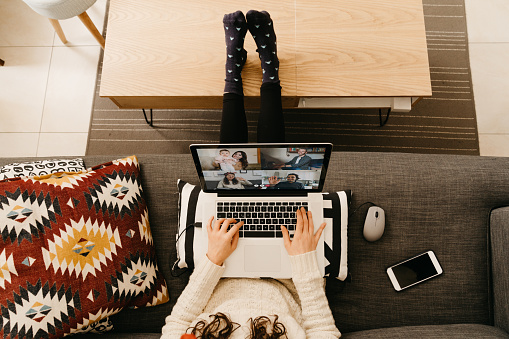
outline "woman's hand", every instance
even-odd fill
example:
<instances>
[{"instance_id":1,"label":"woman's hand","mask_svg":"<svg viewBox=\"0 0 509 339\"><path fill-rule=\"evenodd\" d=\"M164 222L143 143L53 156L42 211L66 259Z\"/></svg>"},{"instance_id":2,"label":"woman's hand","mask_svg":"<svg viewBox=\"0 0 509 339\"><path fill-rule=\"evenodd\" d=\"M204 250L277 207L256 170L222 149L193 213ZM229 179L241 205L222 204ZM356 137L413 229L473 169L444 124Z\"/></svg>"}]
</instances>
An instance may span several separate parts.
<instances>
[{"instance_id":1,"label":"woman's hand","mask_svg":"<svg viewBox=\"0 0 509 339\"><path fill-rule=\"evenodd\" d=\"M236 179L238 179L240 181L244 181L246 180L242 177L237 176Z\"/></svg>"},{"instance_id":2,"label":"woman's hand","mask_svg":"<svg viewBox=\"0 0 509 339\"><path fill-rule=\"evenodd\" d=\"M285 226L281 226L285 247L289 255L292 256L302 254L316 250L317 245L321 235L327 223L322 223L316 233L314 233L314 227L311 210L308 212L302 207L296 211L297 219L296 231L291 241L288 230Z\"/></svg>"},{"instance_id":3,"label":"woman's hand","mask_svg":"<svg viewBox=\"0 0 509 339\"><path fill-rule=\"evenodd\" d=\"M237 246L239 238L239 232L240 227L245 223L241 222L234 224L230 230L227 229L230 223L237 221L234 219L228 219L222 218L215 221L213 229L212 227L213 215L207 223L208 241L208 247L207 256L215 265L221 266L224 262L233 252Z\"/></svg>"}]
</instances>

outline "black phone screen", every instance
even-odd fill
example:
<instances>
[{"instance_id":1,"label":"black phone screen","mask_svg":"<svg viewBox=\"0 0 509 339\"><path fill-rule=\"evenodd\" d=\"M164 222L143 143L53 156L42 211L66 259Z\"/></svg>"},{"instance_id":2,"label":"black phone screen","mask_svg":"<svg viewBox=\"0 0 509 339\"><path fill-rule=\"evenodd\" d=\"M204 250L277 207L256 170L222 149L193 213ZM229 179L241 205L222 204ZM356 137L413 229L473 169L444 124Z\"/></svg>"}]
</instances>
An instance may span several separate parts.
<instances>
[{"instance_id":1,"label":"black phone screen","mask_svg":"<svg viewBox=\"0 0 509 339\"><path fill-rule=\"evenodd\" d=\"M416 283L438 274L438 273L430 257L427 252L412 259L392 267L395 276L399 284L402 289Z\"/></svg>"}]
</instances>

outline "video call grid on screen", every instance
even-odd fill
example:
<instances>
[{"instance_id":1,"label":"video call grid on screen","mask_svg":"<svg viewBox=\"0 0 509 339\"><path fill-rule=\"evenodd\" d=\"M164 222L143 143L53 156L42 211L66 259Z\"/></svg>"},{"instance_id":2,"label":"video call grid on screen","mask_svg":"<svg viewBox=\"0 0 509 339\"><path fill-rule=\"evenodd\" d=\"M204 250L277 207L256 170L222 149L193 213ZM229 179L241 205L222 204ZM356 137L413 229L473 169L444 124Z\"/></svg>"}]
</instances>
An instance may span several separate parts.
<instances>
[{"instance_id":1,"label":"video call grid on screen","mask_svg":"<svg viewBox=\"0 0 509 339\"><path fill-rule=\"evenodd\" d=\"M326 155L330 153L329 146L325 144L318 146L314 145L276 146L263 146L259 147L220 145L200 147L196 147L196 154L199 164L198 169L200 177L206 191L233 190L237 189L260 190L270 189L283 190L322 190L327 162Z\"/></svg>"}]
</instances>

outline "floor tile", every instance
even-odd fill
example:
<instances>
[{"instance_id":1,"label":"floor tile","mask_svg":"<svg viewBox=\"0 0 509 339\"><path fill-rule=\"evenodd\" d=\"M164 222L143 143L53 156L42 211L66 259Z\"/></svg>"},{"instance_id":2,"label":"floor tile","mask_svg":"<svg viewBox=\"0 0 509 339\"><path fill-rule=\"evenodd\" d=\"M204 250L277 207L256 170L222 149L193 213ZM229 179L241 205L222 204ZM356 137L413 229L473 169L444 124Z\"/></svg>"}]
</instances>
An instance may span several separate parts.
<instances>
[{"instance_id":1,"label":"floor tile","mask_svg":"<svg viewBox=\"0 0 509 339\"><path fill-rule=\"evenodd\" d=\"M53 44L55 33L48 19L38 14L22 1L18 0L2 0L0 3L0 46L52 46Z\"/></svg>"},{"instance_id":2,"label":"floor tile","mask_svg":"<svg viewBox=\"0 0 509 339\"><path fill-rule=\"evenodd\" d=\"M86 151L87 139L87 133L40 133L39 144L37 152L37 157L64 156L84 156Z\"/></svg>"},{"instance_id":3,"label":"floor tile","mask_svg":"<svg viewBox=\"0 0 509 339\"><path fill-rule=\"evenodd\" d=\"M52 56L42 120L41 132L88 132L92 108L95 82L100 51L100 46L82 46L78 47L54 47Z\"/></svg>"},{"instance_id":4,"label":"floor tile","mask_svg":"<svg viewBox=\"0 0 509 339\"><path fill-rule=\"evenodd\" d=\"M37 153L37 149L39 136L39 133L0 133L0 145L3 145L0 148L0 157L35 157Z\"/></svg>"},{"instance_id":5,"label":"floor tile","mask_svg":"<svg viewBox=\"0 0 509 339\"><path fill-rule=\"evenodd\" d=\"M479 134L480 152L481 156L492 156L509 157L509 134Z\"/></svg>"},{"instance_id":6,"label":"floor tile","mask_svg":"<svg viewBox=\"0 0 509 339\"><path fill-rule=\"evenodd\" d=\"M505 0L465 0L468 36L470 42L509 42L509 1Z\"/></svg>"},{"instance_id":7,"label":"floor tile","mask_svg":"<svg viewBox=\"0 0 509 339\"><path fill-rule=\"evenodd\" d=\"M39 132L41 123L50 62L52 50L52 47L0 47L0 54L5 62L4 66L0 68L0 108L0 132Z\"/></svg>"},{"instance_id":8,"label":"floor tile","mask_svg":"<svg viewBox=\"0 0 509 339\"><path fill-rule=\"evenodd\" d=\"M55 35L54 46L81 46L90 45L99 46L99 44L77 16L65 20L61 20L60 24L65 35L68 41L65 45L62 43L58 36ZM88 15L100 33L102 34L107 1L105 0L98 0L95 4L86 11Z\"/></svg>"},{"instance_id":9,"label":"floor tile","mask_svg":"<svg viewBox=\"0 0 509 339\"><path fill-rule=\"evenodd\" d=\"M479 133L509 133L509 115L507 112L509 105L509 72L509 64L506 59L509 54L509 43L474 43L469 45L470 51L470 58L473 86L476 111Z\"/></svg>"}]
</instances>

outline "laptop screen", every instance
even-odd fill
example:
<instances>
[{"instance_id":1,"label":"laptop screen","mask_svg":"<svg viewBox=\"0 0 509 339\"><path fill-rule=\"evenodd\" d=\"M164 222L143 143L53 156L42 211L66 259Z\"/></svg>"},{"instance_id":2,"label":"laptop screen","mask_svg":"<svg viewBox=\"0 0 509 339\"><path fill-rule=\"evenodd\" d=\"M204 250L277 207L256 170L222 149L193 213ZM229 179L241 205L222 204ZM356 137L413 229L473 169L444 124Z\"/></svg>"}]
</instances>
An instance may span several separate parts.
<instances>
[{"instance_id":1,"label":"laptop screen","mask_svg":"<svg viewBox=\"0 0 509 339\"><path fill-rule=\"evenodd\" d=\"M238 191L238 193L248 193L247 189L255 195L257 191L274 190L280 193L285 192L308 191L321 192L324 184L326 172L333 144L323 143L319 144L214 144L192 145L190 147L203 191L205 192Z\"/></svg>"}]
</instances>

